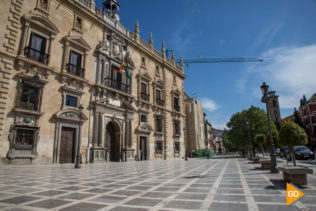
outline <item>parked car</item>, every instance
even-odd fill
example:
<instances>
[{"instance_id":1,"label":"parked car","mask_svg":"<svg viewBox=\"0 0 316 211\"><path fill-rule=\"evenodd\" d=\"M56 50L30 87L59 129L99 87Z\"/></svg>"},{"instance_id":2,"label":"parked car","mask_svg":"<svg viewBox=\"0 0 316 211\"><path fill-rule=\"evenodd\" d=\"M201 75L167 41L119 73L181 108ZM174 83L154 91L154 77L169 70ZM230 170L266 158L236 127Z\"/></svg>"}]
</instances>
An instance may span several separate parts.
<instances>
[{"instance_id":1,"label":"parked car","mask_svg":"<svg viewBox=\"0 0 316 211\"><path fill-rule=\"evenodd\" d=\"M290 148L288 146L284 146L281 150L280 153L280 157L287 157L287 154L291 153L290 152Z\"/></svg>"},{"instance_id":2,"label":"parked car","mask_svg":"<svg viewBox=\"0 0 316 211\"><path fill-rule=\"evenodd\" d=\"M289 161L293 160L292 159L292 155L290 151L290 148L288 146L284 146L281 150L280 152L280 156L281 158L283 157L287 159Z\"/></svg>"},{"instance_id":3,"label":"parked car","mask_svg":"<svg viewBox=\"0 0 316 211\"><path fill-rule=\"evenodd\" d=\"M280 156L280 148L276 148L275 150L275 154L276 156Z\"/></svg>"},{"instance_id":4,"label":"parked car","mask_svg":"<svg viewBox=\"0 0 316 211\"><path fill-rule=\"evenodd\" d=\"M298 159L307 159L312 158L310 159L315 159L315 155L308 147L304 146L295 146L293 147L295 154L295 158Z\"/></svg>"}]
</instances>

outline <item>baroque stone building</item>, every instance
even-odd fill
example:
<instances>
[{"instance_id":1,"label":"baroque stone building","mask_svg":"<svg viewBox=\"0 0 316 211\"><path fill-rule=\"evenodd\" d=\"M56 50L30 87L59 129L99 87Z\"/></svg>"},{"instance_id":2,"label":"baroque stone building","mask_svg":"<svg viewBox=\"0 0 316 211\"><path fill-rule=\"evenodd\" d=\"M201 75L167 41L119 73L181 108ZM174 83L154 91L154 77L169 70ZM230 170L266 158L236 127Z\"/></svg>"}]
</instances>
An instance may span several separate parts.
<instances>
[{"instance_id":1,"label":"baroque stone building","mask_svg":"<svg viewBox=\"0 0 316 211\"><path fill-rule=\"evenodd\" d=\"M153 46L152 35L147 43L139 37L139 26L136 22L134 33L127 30L119 21L119 4L114 0L103 1L103 10L95 7L95 0L10 0L1 2L0 47L0 85L1 92L0 105L0 155L2 163L74 163L77 154L78 140L81 140L80 152L83 162L96 162L179 158L184 157L184 138L183 129L185 122L183 81L185 77L181 61L180 66L176 64L174 54L171 59L166 56L164 42L160 53Z\"/></svg>"},{"instance_id":2,"label":"baroque stone building","mask_svg":"<svg viewBox=\"0 0 316 211\"><path fill-rule=\"evenodd\" d=\"M199 99L195 99L191 98L186 94L185 104L186 120L186 148L188 153L193 151L202 149L206 149L208 145L207 142L205 120L205 115L204 110L201 103Z\"/></svg>"}]
</instances>

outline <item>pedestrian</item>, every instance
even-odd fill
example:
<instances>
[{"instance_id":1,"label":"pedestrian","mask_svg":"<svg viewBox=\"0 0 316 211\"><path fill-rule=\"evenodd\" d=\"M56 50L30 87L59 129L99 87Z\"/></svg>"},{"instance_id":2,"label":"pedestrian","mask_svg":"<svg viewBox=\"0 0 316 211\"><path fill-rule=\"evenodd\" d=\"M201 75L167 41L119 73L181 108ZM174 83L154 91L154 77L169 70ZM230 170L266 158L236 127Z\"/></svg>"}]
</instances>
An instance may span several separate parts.
<instances>
[{"instance_id":1,"label":"pedestrian","mask_svg":"<svg viewBox=\"0 0 316 211\"><path fill-rule=\"evenodd\" d=\"M208 148L206 151L206 156L208 160L210 156Z\"/></svg>"}]
</instances>

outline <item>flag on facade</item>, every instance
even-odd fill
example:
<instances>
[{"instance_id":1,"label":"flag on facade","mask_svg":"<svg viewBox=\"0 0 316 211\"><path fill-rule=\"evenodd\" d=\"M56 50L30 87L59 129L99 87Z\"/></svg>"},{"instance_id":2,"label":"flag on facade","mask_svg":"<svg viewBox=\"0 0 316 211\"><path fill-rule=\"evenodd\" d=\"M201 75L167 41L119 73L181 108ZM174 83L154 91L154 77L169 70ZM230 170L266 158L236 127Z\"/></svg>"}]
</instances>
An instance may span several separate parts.
<instances>
[{"instance_id":1,"label":"flag on facade","mask_svg":"<svg viewBox=\"0 0 316 211\"><path fill-rule=\"evenodd\" d=\"M125 70L126 74L126 77L130 79L131 78L130 73L129 67L127 63L127 66Z\"/></svg>"},{"instance_id":2,"label":"flag on facade","mask_svg":"<svg viewBox=\"0 0 316 211\"><path fill-rule=\"evenodd\" d=\"M124 67L124 60L122 60L119 71L119 72L121 75Z\"/></svg>"}]
</instances>

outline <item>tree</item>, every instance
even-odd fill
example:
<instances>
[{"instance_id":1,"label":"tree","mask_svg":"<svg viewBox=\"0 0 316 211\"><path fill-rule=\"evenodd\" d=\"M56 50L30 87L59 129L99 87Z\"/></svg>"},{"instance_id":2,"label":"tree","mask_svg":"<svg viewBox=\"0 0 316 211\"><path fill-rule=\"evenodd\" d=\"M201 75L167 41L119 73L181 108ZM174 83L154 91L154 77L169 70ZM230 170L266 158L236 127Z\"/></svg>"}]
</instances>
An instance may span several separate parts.
<instances>
[{"instance_id":1,"label":"tree","mask_svg":"<svg viewBox=\"0 0 316 211\"><path fill-rule=\"evenodd\" d=\"M305 127L303 122L301 114L295 109L297 108L294 108L294 113L293 114L294 118L294 122L300 126L300 127L304 128Z\"/></svg>"},{"instance_id":2,"label":"tree","mask_svg":"<svg viewBox=\"0 0 316 211\"><path fill-rule=\"evenodd\" d=\"M264 154L263 145L265 141L265 135L263 134L257 134L254 138L254 142L258 144L261 149L263 156L264 159Z\"/></svg>"},{"instance_id":3,"label":"tree","mask_svg":"<svg viewBox=\"0 0 316 211\"><path fill-rule=\"evenodd\" d=\"M256 147L259 145L254 138L258 134L266 134L268 130L267 117L265 111L257 107L251 106L249 109L233 114L230 120L227 124L228 129L227 134L229 140L233 146L240 148L244 148L249 146L249 142L248 129L249 128L253 146ZM246 124L249 120L249 126ZM275 129L274 122L272 124Z\"/></svg>"},{"instance_id":4,"label":"tree","mask_svg":"<svg viewBox=\"0 0 316 211\"><path fill-rule=\"evenodd\" d=\"M307 136L305 130L298 125L293 122L285 122L281 127L279 134L279 142L284 146L288 146L292 149L291 150L293 157L293 163L295 167L296 165L295 156L293 148L293 146L298 145L303 145L307 144L308 141Z\"/></svg>"}]
</instances>

